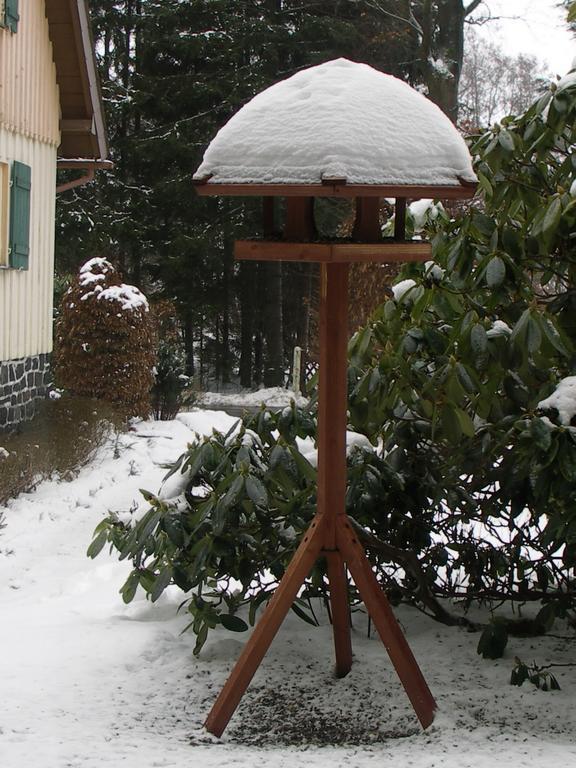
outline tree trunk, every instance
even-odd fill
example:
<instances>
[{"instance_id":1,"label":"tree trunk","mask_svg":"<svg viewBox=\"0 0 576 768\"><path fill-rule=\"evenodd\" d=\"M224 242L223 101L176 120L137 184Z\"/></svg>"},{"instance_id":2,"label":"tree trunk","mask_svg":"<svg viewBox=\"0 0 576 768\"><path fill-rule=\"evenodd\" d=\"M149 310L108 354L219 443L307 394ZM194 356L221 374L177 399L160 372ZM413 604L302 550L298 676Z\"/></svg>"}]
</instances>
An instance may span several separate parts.
<instances>
[{"instance_id":1,"label":"tree trunk","mask_svg":"<svg viewBox=\"0 0 576 768\"><path fill-rule=\"evenodd\" d=\"M183 331L185 355L185 369L186 375L193 376L195 372L194 357L194 326L192 314L190 310L187 310L184 315L183 322Z\"/></svg>"},{"instance_id":2,"label":"tree trunk","mask_svg":"<svg viewBox=\"0 0 576 768\"><path fill-rule=\"evenodd\" d=\"M423 6L423 24L422 53L421 58L425 82L428 88L429 97L438 105L453 122L457 123L458 113L458 91L464 51L464 24L467 12L462 0L436 0L434 14L431 2L427 0Z\"/></svg>"},{"instance_id":3,"label":"tree trunk","mask_svg":"<svg viewBox=\"0 0 576 768\"><path fill-rule=\"evenodd\" d=\"M247 262L242 262L240 269L240 278L239 282L240 292L240 308L241 318L240 341L241 348L240 353L240 365L239 370L241 387L252 387L252 366L254 354L254 335L256 294L255 287L257 271L254 264Z\"/></svg>"},{"instance_id":4,"label":"tree trunk","mask_svg":"<svg viewBox=\"0 0 576 768\"><path fill-rule=\"evenodd\" d=\"M284 385L284 361L282 315L282 264L278 260L260 265L264 276L263 284L264 288L263 314L263 326L265 342L265 352L263 381L266 387L279 386Z\"/></svg>"},{"instance_id":5,"label":"tree trunk","mask_svg":"<svg viewBox=\"0 0 576 768\"><path fill-rule=\"evenodd\" d=\"M230 381L231 362L230 357L230 320L231 304L233 264L232 244L225 243L224 258L222 280L222 289L223 299L220 354L221 360L221 376L223 384Z\"/></svg>"}]
</instances>

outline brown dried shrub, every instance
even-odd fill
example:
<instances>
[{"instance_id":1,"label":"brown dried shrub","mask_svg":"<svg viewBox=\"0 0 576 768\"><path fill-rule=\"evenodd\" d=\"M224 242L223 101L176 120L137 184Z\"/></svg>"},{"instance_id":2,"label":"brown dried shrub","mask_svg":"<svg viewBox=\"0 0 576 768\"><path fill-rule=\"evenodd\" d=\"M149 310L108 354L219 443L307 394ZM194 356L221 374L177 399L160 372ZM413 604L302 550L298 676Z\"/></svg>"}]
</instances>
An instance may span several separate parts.
<instances>
[{"instance_id":1,"label":"brown dried shrub","mask_svg":"<svg viewBox=\"0 0 576 768\"><path fill-rule=\"evenodd\" d=\"M109 441L115 443L126 425L121 412L112 404L85 398L63 397L58 400L47 399L38 405L35 417L32 421L21 424L19 432L0 436L0 507L23 492L31 492L44 480L56 477L63 480L72 480L77 474L94 456L99 448Z\"/></svg>"},{"instance_id":2,"label":"brown dried shrub","mask_svg":"<svg viewBox=\"0 0 576 768\"><path fill-rule=\"evenodd\" d=\"M74 394L121 404L129 415L147 416L150 412L150 393L153 382L153 369L155 362L155 334L147 300L137 288L122 283L119 273L105 258L95 258L84 264L63 297L56 329L56 340L54 358L54 370L58 384Z\"/></svg>"}]
</instances>

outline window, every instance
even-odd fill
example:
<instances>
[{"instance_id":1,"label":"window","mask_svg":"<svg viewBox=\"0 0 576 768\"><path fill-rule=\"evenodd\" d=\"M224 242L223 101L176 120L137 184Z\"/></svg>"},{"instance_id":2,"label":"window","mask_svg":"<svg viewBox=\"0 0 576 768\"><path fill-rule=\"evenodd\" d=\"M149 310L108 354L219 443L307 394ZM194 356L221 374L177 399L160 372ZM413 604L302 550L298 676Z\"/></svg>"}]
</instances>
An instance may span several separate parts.
<instances>
[{"instance_id":1,"label":"window","mask_svg":"<svg viewBox=\"0 0 576 768\"><path fill-rule=\"evenodd\" d=\"M19 17L18 0L0 0L0 25L5 27L13 32L17 32Z\"/></svg>"},{"instance_id":2,"label":"window","mask_svg":"<svg viewBox=\"0 0 576 768\"><path fill-rule=\"evenodd\" d=\"M10 183L9 237L8 248L9 266L18 269L28 269L29 253L30 225L31 167L25 164L15 161L12 165Z\"/></svg>"},{"instance_id":3,"label":"window","mask_svg":"<svg viewBox=\"0 0 576 768\"><path fill-rule=\"evenodd\" d=\"M9 205L9 183L10 169L8 163L0 162L0 267L8 267L8 227Z\"/></svg>"},{"instance_id":4,"label":"window","mask_svg":"<svg viewBox=\"0 0 576 768\"><path fill-rule=\"evenodd\" d=\"M0 268L9 268L27 270L29 261L30 231L31 166L15 161L11 165L0 160Z\"/></svg>"}]
</instances>

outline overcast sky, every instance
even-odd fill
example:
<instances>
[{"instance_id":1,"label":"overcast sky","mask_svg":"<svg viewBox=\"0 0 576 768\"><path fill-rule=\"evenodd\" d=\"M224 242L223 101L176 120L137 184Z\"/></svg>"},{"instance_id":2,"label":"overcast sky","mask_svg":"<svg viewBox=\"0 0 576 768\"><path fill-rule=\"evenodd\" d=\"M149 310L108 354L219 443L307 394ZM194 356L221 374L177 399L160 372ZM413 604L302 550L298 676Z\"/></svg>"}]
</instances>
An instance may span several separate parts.
<instances>
[{"instance_id":1,"label":"overcast sky","mask_svg":"<svg viewBox=\"0 0 576 768\"><path fill-rule=\"evenodd\" d=\"M489 7L493 16L508 17L485 25L482 29L482 33L499 42L510 54L529 53L548 64L551 74L564 74L569 70L576 55L576 39L570 33L565 22L566 12L557 8L557 0L485 0L484 6ZM480 8L474 15L479 15Z\"/></svg>"}]
</instances>

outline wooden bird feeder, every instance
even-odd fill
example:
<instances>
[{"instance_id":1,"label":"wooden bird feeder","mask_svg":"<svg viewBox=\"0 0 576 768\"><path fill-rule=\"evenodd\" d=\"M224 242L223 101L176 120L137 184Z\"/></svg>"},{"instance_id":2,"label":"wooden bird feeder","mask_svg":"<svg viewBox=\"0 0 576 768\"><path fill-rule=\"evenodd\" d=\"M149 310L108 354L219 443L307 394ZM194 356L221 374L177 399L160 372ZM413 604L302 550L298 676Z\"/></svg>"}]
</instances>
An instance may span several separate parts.
<instances>
[{"instance_id":1,"label":"wooden bird feeder","mask_svg":"<svg viewBox=\"0 0 576 768\"><path fill-rule=\"evenodd\" d=\"M433 721L436 703L345 511L346 475L348 300L349 264L356 261L389 262L424 261L431 257L430 243L405 240L406 203L409 198L470 198L477 185L466 146L454 127L438 108L404 83L366 66L341 59L306 70L269 88L243 107L215 137L194 179L198 195L262 196L262 238L235 242L236 259L320 262L321 267L319 392L318 397L318 485L316 513L280 583L243 650L205 722L206 729L218 737L222 734L317 558L325 557L329 584L337 677L348 675L352 665L347 569L352 577L423 728ZM313 204L316 197L350 198L355 201L355 222L351 239L322 242L316 235ZM380 198L395 198L395 237L385 240L381 236ZM274 219L275 197L285 197L286 209L283 235L279 240ZM302 156L310 145L310 166L302 165ZM404 184L397 178L399 170L409 177ZM334 163L334 146L340 148Z\"/></svg>"}]
</instances>

